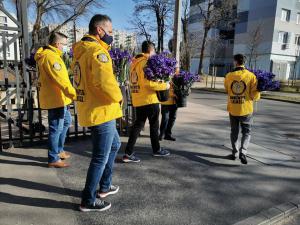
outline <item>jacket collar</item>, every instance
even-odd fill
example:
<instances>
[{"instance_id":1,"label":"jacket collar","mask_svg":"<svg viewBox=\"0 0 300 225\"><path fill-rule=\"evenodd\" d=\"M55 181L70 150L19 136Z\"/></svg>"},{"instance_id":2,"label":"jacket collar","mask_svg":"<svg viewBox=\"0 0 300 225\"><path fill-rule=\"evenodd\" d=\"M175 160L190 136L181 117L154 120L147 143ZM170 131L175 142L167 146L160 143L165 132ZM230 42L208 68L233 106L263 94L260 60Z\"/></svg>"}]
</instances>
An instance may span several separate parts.
<instances>
[{"instance_id":1,"label":"jacket collar","mask_svg":"<svg viewBox=\"0 0 300 225\"><path fill-rule=\"evenodd\" d=\"M107 50L110 50L111 46L110 48L110 45L107 44L98 37L94 35L86 35L82 38L83 42L86 38L86 40L91 41L98 42L101 46Z\"/></svg>"},{"instance_id":2,"label":"jacket collar","mask_svg":"<svg viewBox=\"0 0 300 225\"><path fill-rule=\"evenodd\" d=\"M245 66L243 65L241 66L236 67L233 71L235 71L233 72L238 71L245 70Z\"/></svg>"},{"instance_id":3,"label":"jacket collar","mask_svg":"<svg viewBox=\"0 0 300 225\"><path fill-rule=\"evenodd\" d=\"M44 47L44 49L48 49L56 53L61 57L62 57L63 53L62 51L55 47L51 45L47 45L49 46Z\"/></svg>"}]
</instances>

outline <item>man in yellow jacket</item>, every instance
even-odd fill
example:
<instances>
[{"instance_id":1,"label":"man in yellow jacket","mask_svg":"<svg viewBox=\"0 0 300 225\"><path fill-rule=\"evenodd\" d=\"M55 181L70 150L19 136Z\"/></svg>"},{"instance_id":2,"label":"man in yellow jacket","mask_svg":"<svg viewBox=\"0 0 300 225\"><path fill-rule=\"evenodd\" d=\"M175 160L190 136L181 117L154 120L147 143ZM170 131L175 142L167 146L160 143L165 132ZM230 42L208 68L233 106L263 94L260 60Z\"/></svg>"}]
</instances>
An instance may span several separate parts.
<instances>
[{"instance_id":1,"label":"man in yellow jacket","mask_svg":"<svg viewBox=\"0 0 300 225\"><path fill-rule=\"evenodd\" d=\"M84 212L95 211L104 211L111 207L111 203L101 200L107 196L118 192L119 187L112 184L112 177L114 161L121 144L119 136L116 127L116 119L122 117L122 95L117 81L113 72L112 61L108 51L113 40L112 33L113 32L111 19L107 16L98 14L93 16L89 24L89 35L84 36L81 41L75 44L74 49L74 62L73 67L74 79L77 95L77 101L76 103L78 111L79 125L86 127L91 127L92 135L93 152L92 157L88 171L84 191L83 189L80 210ZM99 184L100 188L98 192L97 189Z\"/></svg>"},{"instance_id":2,"label":"man in yellow jacket","mask_svg":"<svg viewBox=\"0 0 300 225\"><path fill-rule=\"evenodd\" d=\"M48 166L60 168L70 166L60 159L65 159L70 157L70 155L64 151L64 144L68 128L70 127L71 119L72 118L67 106L72 103L72 101L76 99L76 93L74 88L73 88L69 78L67 69L62 59L63 50L67 47L67 38L63 33L55 32L50 35L49 41L49 45L38 49L35 55L35 59L37 63L39 71L39 76L38 81L40 108L48 110L49 136Z\"/></svg>"},{"instance_id":3,"label":"man in yellow jacket","mask_svg":"<svg viewBox=\"0 0 300 225\"><path fill-rule=\"evenodd\" d=\"M123 158L123 162L140 162L139 158L135 156L133 149L137 139L140 133L144 126L147 119L148 118L150 126L150 135L152 148L154 156L166 156L170 155L170 152L160 147L158 131L159 129L159 101L157 97L156 91L165 90L170 89L170 84L163 82L156 82L145 79L144 69L146 65L149 58L150 57L155 54L155 47L154 43L145 40L142 44L142 54L137 55L134 59L131 66L130 71L130 83L131 91L132 103L136 110L136 119L130 133L129 138Z\"/></svg>"},{"instance_id":4,"label":"man in yellow jacket","mask_svg":"<svg viewBox=\"0 0 300 225\"><path fill-rule=\"evenodd\" d=\"M168 101L164 102L161 102L161 113L162 117L160 127L160 133L159 138L161 141L164 137L165 140L176 141L176 138L172 136L172 129L175 123L177 114L177 109L176 98L172 84L170 90L170 95Z\"/></svg>"},{"instance_id":5,"label":"man in yellow jacket","mask_svg":"<svg viewBox=\"0 0 300 225\"><path fill-rule=\"evenodd\" d=\"M234 56L235 67L234 71L227 74L224 83L225 89L228 94L228 104L227 108L229 113L231 126L231 134L232 152L231 159L234 160L236 159L238 152L240 160L243 164L247 164L247 150L250 142L251 134L251 129L253 122L253 101L258 101L260 98L260 94L257 90L257 79L255 75L246 69L244 65L245 61L245 56L238 54ZM242 130L242 136L240 149L238 146L238 140L239 130L240 126Z\"/></svg>"}]
</instances>

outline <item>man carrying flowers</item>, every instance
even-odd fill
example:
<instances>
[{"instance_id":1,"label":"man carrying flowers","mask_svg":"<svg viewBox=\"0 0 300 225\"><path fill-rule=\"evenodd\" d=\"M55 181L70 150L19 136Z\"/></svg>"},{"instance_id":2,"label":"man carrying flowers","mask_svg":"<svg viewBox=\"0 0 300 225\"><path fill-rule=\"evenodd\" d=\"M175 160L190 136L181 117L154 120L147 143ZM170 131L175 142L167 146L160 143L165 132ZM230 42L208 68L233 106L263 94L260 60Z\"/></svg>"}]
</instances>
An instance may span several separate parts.
<instances>
[{"instance_id":1,"label":"man carrying flowers","mask_svg":"<svg viewBox=\"0 0 300 225\"><path fill-rule=\"evenodd\" d=\"M247 164L247 151L251 136L251 129L253 122L253 101L256 101L260 99L260 93L257 89L257 79L255 75L246 69L244 65L245 61L245 57L240 54L234 55L235 70L231 72L226 75L224 83L225 89L228 94L228 103L227 108L230 116L231 132L232 153L231 157L232 161L236 159L238 152L242 164ZM240 126L242 130L242 136L240 149L238 146L238 138Z\"/></svg>"},{"instance_id":2,"label":"man carrying flowers","mask_svg":"<svg viewBox=\"0 0 300 225\"><path fill-rule=\"evenodd\" d=\"M130 70L130 85L132 101L133 106L136 108L136 121L135 121L129 136L129 139L125 150L125 154L123 157L123 162L140 162L139 158L135 156L133 149L137 139L148 117L150 128L150 133L151 143L153 151L153 156L166 156L171 155L169 151L165 150L160 147L158 131L159 129L159 102L156 91L160 91L170 89L170 84L162 81L154 81L146 78L145 75L144 70L148 61L151 56L155 55L155 47L154 43L145 40L142 44L142 54L137 55L133 60Z\"/></svg>"}]
</instances>

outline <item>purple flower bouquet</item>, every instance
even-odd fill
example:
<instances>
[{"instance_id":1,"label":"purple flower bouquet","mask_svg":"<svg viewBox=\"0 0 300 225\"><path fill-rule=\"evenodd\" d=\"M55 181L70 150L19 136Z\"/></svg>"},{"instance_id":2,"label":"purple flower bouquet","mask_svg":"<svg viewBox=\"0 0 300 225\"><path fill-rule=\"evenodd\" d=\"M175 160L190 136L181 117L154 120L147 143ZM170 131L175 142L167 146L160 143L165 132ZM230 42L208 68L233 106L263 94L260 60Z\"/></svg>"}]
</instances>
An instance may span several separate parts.
<instances>
[{"instance_id":1,"label":"purple flower bouquet","mask_svg":"<svg viewBox=\"0 0 300 225\"><path fill-rule=\"evenodd\" d=\"M174 88L174 92L177 97L176 101L178 107L185 107L186 105L186 98L189 94L190 93L190 89L194 82L199 81L200 77L199 75L185 71L180 71L180 73L179 74L174 76L172 80L173 86Z\"/></svg>"},{"instance_id":2,"label":"purple flower bouquet","mask_svg":"<svg viewBox=\"0 0 300 225\"><path fill-rule=\"evenodd\" d=\"M279 81L275 81L274 79L276 75L271 72L269 72L261 70L253 70L249 69L250 72L254 73L258 80L257 90L261 92L264 91L268 91L279 90L280 86L280 82Z\"/></svg>"},{"instance_id":3,"label":"purple flower bouquet","mask_svg":"<svg viewBox=\"0 0 300 225\"><path fill-rule=\"evenodd\" d=\"M115 75L120 85L124 85L127 80L128 80L129 72L129 65L132 59L132 55L127 50L123 50L119 48L114 48L109 51L111 57L113 62L113 66Z\"/></svg>"},{"instance_id":4,"label":"purple flower bouquet","mask_svg":"<svg viewBox=\"0 0 300 225\"><path fill-rule=\"evenodd\" d=\"M158 54L151 57L149 59L144 70L145 75L146 79L153 81L169 81L171 76L175 74L177 61L173 58L168 57L167 54L163 53L162 54Z\"/></svg>"},{"instance_id":5,"label":"purple flower bouquet","mask_svg":"<svg viewBox=\"0 0 300 225\"><path fill-rule=\"evenodd\" d=\"M168 54L164 52L164 53L159 54L153 56L149 58L147 63L144 69L145 78L152 81L166 81L164 82L170 81L170 77L175 74L177 62L175 58L168 57ZM168 100L169 96L169 90L164 90L166 91L157 91L157 96L160 102L163 102Z\"/></svg>"}]
</instances>

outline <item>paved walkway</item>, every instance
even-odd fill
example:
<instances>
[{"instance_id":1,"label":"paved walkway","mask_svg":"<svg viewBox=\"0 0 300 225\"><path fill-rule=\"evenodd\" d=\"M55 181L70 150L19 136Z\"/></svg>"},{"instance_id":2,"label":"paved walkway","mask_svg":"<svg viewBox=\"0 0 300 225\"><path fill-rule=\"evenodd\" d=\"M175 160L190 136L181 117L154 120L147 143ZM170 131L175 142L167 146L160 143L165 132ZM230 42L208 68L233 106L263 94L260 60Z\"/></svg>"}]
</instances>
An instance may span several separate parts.
<instances>
[{"instance_id":1,"label":"paved walkway","mask_svg":"<svg viewBox=\"0 0 300 225\"><path fill-rule=\"evenodd\" d=\"M0 154L0 225L12 225L16 224L29 225L79 224L120 225L124 224L139 225L229 225L277 205L287 202L299 194L300 176L300 152L298 147L300 143L298 138L285 136L285 126L281 126L280 121L281 109L294 108L293 104L263 101L260 107L261 113L256 121L253 140L250 152L249 165L245 166L238 161L233 162L225 158L231 152L226 146L229 142L229 133L228 120L224 102L225 96L221 94L209 94L200 92L191 96L188 108L180 109L175 131L178 142L162 142L163 146L171 150L172 154L168 159L153 158L151 154L150 142L147 128L138 142L136 148L137 154L143 161L139 164L125 164L117 162L115 166L114 183L122 187L117 195L109 197L113 207L108 211L103 213L82 213L77 210L80 199L80 192L84 185L86 173L91 154L91 147L90 140L80 140L67 144L66 149L72 153L70 161L72 168L58 170L45 168L46 152L43 146L35 149L14 149ZM299 133L299 109L295 109L283 119L289 124L287 130L293 133ZM119 158L123 152L127 139L122 137L123 146Z\"/></svg>"},{"instance_id":2,"label":"paved walkway","mask_svg":"<svg viewBox=\"0 0 300 225\"><path fill-rule=\"evenodd\" d=\"M266 96L271 96L275 98L277 97L286 98L290 98L291 100L295 100L300 102L300 93L293 93L285 92L271 91L267 91L262 94ZM207 87L205 81L202 82L198 82L193 85L194 88L206 88L211 88L211 84L209 82L207 86ZM223 82L220 77L219 80L216 84L215 88L219 90L224 88Z\"/></svg>"}]
</instances>

